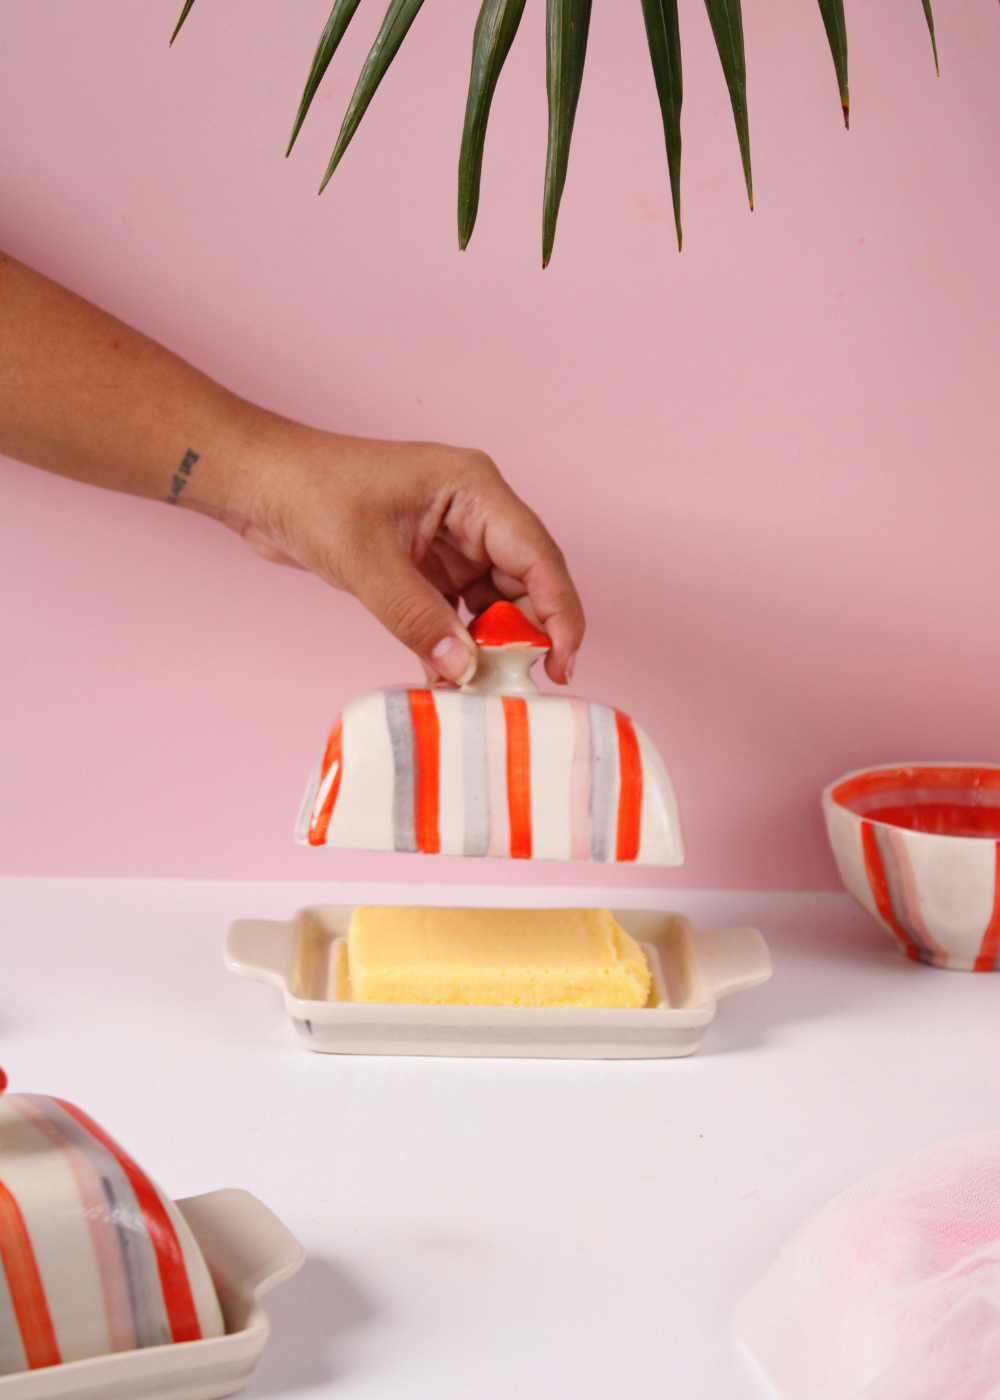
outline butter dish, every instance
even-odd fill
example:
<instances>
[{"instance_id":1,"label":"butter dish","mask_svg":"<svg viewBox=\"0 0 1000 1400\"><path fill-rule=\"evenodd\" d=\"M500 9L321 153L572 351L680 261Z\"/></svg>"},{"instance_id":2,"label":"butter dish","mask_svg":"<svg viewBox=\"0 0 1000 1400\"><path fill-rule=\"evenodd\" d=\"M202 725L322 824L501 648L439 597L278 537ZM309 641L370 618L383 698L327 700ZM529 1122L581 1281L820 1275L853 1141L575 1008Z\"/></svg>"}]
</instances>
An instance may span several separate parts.
<instances>
[{"instance_id":1,"label":"butter dish","mask_svg":"<svg viewBox=\"0 0 1000 1400\"><path fill-rule=\"evenodd\" d=\"M260 1296L293 1275L303 1263L303 1249L283 1224L256 1198L246 1191L227 1188L175 1202L209 1267L222 1311L225 1334L203 1339L118 1352L0 1377L0 1400L137 1400L210 1400L235 1394L246 1386L267 1340L271 1325L259 1302Z\"/></svg>"},{"instance_id":2,"label":"butter dish","mask_svg":"<svg viewBox=\"0 0 1000 1400\"><path fill-rule=\"evenodd\" d=\"M473 681L462 687L414 685L383 688L350 703L336 721L308 785L298 820L295 839L308 846L412 853L668 866L684 862L683 836L673 789L661 757L647 734L627 715L611 706L568 695L539 694L529 672L544 654L551 643L512 603L495 603L470 628L480 659Z\"/></svg>"},{"instance_id":3,"label":"butter dish","mask_svg":"<svg viewBox=\"0 0 1000 1400\"><path fill-rule=\"evenodd\" d=\"M310 1050L345 1054L610 1059L678 1057L693 1054L702 1043L721 997L759 985L771 976L771 959L763 936L755 929L698 930L682 915L652 911L613 911L615 920L644 947L654 981L648 1005L642 1008L468 1006L359 1002L352 1000L344 946L353 906L322 905L305 908L289 922L238 920L228 928L223 959L231 972L278 987L301 1043Z\"/></svg>"}]
</instances>

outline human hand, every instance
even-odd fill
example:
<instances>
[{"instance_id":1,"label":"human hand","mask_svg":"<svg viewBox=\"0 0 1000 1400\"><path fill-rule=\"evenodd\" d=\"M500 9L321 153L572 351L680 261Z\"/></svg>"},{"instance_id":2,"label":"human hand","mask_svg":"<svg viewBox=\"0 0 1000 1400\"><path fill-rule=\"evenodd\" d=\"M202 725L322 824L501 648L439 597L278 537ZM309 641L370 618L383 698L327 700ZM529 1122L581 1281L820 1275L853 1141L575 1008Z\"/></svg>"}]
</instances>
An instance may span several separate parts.
<instances>
[{"instance_id":1,"label":"human hand","mask_svg":"<svg viewBox=\"0 0 1000 1400\"><path fill-rule=\"evenodd\" d=\"M499 598L526 599L553 642L545 666L554 681L567 683L586 624L562 555L540 521L510 490L489 458L480 453L433 444L384 442L322 433L270 413L236 396L163 347L0 251L0 451L68 477L206 513L238 531L259 555L312 570L332 585L350 591L434 672L460 684L472 677L478 650L455 611L460 597L477 614Z\"/></svg>"},{"instance_id":2,"label":"human hand","mask_svg":"<svg viewBox=\"0 0 1000 1400\"><path fill-rule=\"evenodd\" d=\"M582 608L562 555L540 520L512 491L490 459L480 452L430 443L381 441L327 434L283 420L265 420L259 425L244 464L235 472L221 517L261 557L311 570L332 585L353 593L390 631L420 657L428 671L460 684L472 679L478 650L456 613L460 597L474 615L501 598L527 601L553 643L544 665L551 680L569 684L585 626Z\"/></svg>"}]
</instances>

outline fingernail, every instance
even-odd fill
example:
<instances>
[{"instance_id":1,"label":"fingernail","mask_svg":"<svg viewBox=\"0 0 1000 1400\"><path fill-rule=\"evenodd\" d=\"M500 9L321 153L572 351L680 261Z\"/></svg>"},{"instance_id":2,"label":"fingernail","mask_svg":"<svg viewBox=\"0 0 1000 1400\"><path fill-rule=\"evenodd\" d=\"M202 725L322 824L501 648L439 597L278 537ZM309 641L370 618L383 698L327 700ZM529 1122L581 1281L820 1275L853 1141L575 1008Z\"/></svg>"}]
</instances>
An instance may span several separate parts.
<instances>
[{"instance_id":1,"label":"fingernail","mask_svg":"<svg viewBox=\"0 0 1000 1400\"><path fill-rule=\"evenodd\" d=\"M431 658L441 674L458 685L466 684L476 672L477 657L471 654L466 646L454 636L446 636L432 649Z\"/></svg>"},{"instance_id":2,"label":"fingernail","mask_svg":"<svg viewBox=\"0 0 1000 1400\"><path fill-rule=\"evenodd\" d=\"M568 659L565 669L565 682L567 685L571 683L573 678L578 651L573 651Z\"/></svg>"}]
</instances>

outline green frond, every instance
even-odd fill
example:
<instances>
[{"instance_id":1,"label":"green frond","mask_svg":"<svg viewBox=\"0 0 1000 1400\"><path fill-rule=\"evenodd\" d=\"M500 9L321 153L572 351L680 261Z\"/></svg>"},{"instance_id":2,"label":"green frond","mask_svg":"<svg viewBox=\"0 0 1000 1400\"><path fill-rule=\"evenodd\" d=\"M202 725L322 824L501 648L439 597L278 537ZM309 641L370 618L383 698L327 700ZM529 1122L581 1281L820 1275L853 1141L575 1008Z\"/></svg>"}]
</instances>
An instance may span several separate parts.
<instances>
[{"instance_id":1,"label":"green frond","mask_svg":"<svg viewBox=\"0 0 1000 1400\"><path fill-rule=\"evenodd\" d=\"M286 156L290 153L315 94L361 0L335 0L332 11L318 43L300 103L286 152Z\"/></svg>"},{"instance_id":2,"label":"green frond","mask_svg":"<svg viewBox=\"0 0 1000 1400\"><path fill-rule=\"evenodd\" d=\"M460 249L465 249L471 237L477 217L484 146L491 104L498 79L518 28L526 0L484 0L474 31L472 64L459 166L458 199L458 229Z\"/></svg>"},{"instance_id":3,"label":"green frond","mask_svg":"<svg viewBox=\"0 0 1000 1400\"><path fill-rule=\"evenodd\" d=\"M675 222L679 252L682 246L680 199L681 136L680 125L683 86L677 0L642 0L648 42L663 122Z\"/></svg>"},{"instance_id":4,"label":"green frond","mask_svg":"<svg viewBox=\"0 0 1000 1400\"><path fill-rule=\"evenodd\" d=\"M845 128L849 128L849 102L847 46L846 25L842 0L818 0L834 63L844 118Z\"/></svg>"},{"instance_id":5,"label":"green frond","mask_svg":"<svg viewBox=\"0 0 1000 1400\"><path fill-rule=\"evenodd\" d=\"M584 69L592 0L547 0L547 83L549 118L548 142L543 205L543 267L548 265L551 255L559 209L566 176L572 132Z\"/></svg>"},{"instance_id":6,"label":"green frond","mask_svg":"<svg viewBox=\"0 0 1000 1400\"><path fill-rule=\"evenodd\" d=\"M940 76L940 72L937 51L933 16L931 4L931 0L922 0L924 12L930 35L931 40L936 71L937 75Z\"/></svg>"},{"instance_id":7,"label":"green frond","mask_svg":"<svg viewBox=\"0 0 1000 1400\"><path fill-rule=\"evenodd\" d=\"M737 132L747 191L751 210L753 206L753 199L746 92L746 75L744 41L740 0L706 0L706 6L729 91Z\"/></svg>"},{"instance_id":8,"label":"green frond","mask_svg":"<svg viewBox=\"0 0 1000 1400\"><path fill-rule=\"evenodd\" d=\"M192 7L194 0L185 0L184 6L170 39L169 44L172 45L178 33L185 21Z\"/></svg>"},{"instance_id":9,"label":"green frond","mask_svg":"<svg viewBox=\"0 0 1000 1400\"><path fill-rule=\"evenodd\" d=\"M382 26L364 65L346 114L332 155L320 187L321 194L329 181L357 129L372 98L421 7L423 0L391 0Z\"/></svg>"}]
</instances>

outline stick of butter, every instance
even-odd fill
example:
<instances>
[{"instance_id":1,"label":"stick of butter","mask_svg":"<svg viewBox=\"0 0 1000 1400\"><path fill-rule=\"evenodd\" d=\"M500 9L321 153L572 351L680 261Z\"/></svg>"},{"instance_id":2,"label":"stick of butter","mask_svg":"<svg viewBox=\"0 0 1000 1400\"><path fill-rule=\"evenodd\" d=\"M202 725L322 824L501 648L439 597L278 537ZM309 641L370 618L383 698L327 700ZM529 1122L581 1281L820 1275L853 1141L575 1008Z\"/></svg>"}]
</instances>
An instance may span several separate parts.
<instances>
[{"instance_id":1,"label":"stick of butter","mask_svg":"<svg viewBox=\"0 0 1000 1400\"><path fill-rule=\"evenodd\" d=\"M644 1007L648 1001L651 979L648 963L638 943L617 924L609 911L576 909L484 909L357 907L352 914L348 937L349 972L354 999L362 1001L511 1006Z\"/></svg>"}]
</instances>

